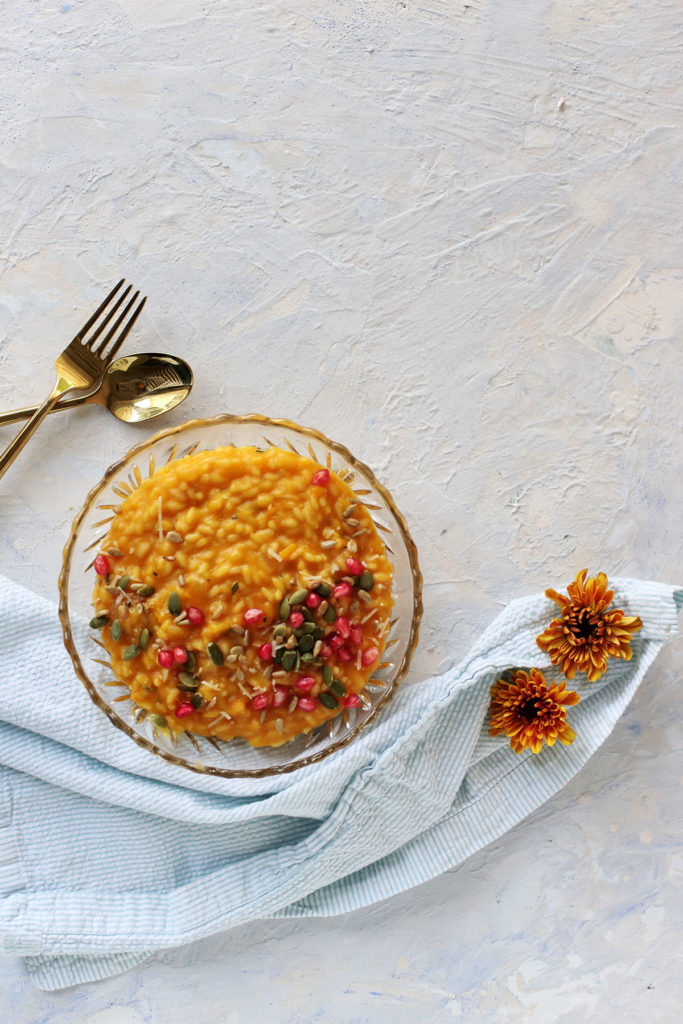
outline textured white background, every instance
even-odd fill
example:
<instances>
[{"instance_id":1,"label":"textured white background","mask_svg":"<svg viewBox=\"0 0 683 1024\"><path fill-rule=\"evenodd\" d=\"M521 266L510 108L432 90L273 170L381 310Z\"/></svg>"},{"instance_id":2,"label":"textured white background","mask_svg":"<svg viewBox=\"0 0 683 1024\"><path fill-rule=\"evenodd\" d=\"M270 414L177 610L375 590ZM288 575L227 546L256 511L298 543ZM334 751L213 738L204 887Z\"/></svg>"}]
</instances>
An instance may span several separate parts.
<instances>
[{"instance_id":1,"label":"textured white background","mask_svg":"<svg viewBox=\"0 0 683 1024\"><path fill-rule=\"evenodd\" d=\"M0 407L27 404L50 390L54 356L117 277L126 274L150 299L127 350L167 350L188 357L197 375L192 398L161 425L226 410L286 416L324 430L369 463L393 493L419 544L427 609L413 680L455 661L509 598L567 582L580 567L680 583L681 220L680 3L676 0L279 1L97 0L81 2L6 1L0 4ZM678 1021L683 994L680 937L681 714L676 669L681 643L665 650L609 741L574 783L526 822L459 870L374 908L331 920L263 923L196 946L104 983L50 996L33 990L19 961L0 963L5 1018L19 1024L232 1024L236 1022L491 1022ZM89 488L120 452L150 433L91 409L53 418L0 484L0 571L52 597L69 523Z\"/></svg>"}]
</instances>

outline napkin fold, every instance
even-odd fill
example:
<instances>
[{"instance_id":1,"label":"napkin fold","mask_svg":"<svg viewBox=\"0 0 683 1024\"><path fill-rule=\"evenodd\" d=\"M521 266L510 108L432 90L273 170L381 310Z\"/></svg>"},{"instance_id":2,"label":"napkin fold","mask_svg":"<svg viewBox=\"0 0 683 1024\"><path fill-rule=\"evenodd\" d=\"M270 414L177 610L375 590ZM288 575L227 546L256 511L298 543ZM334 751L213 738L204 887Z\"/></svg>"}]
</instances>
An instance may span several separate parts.
<instances>
[{"instance_id":1,"label":"napkin fold","mask_svg":"<svg viewBox=\"0 0 683 1024\"><path fill-rule=\"evenodd\" d=\"M662 584L625 579L611 580L617 606L641 617L644 628L634 636L632 661L613 661L598 684L586 684L583 676L570 685L582 699L568 714L577 736L572 746L514 755L505 739L487 734L490 687L501 672L512 667L551 667L534 640L552 617L554 606L542 594L514 601L498 616L462 662L434 678L404 684L374 726L323 762L274 779L226 780L200 776L157 759L115 728L92 703L71 669L53 604L4 579L0 593L0 951L24 958L36 986L51 990L116 974L144 961L160 949L181 945L259 918L335 915L384 899L452 868L516 824L568 782L609 734L663 643L675 634L683 591Z\"/></svg>"}]
</instances>

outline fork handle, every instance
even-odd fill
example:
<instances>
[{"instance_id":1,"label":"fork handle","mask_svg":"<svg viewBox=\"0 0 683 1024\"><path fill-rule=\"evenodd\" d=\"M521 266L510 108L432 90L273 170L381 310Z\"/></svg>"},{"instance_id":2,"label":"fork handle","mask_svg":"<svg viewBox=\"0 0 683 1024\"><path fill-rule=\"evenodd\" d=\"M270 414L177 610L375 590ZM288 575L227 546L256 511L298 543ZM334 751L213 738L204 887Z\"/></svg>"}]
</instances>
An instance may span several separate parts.
<instances>
[{"instance_id":1,"label":"fork handle","mask_svg":"<svg viewBox=\"0 0 683 1024\"><path fill-rule=\"evenodd\" d=\"M34 413L30 420L26 423L0 456L0 477L2 477L7 469L54 406L63 392L69 389L69 385L64 380L59 380L46 400Z\"/></svg>"},{"instance_id":2,"label":"fork handle","mask_svg":"<svg viewBox=\"0 0 683 1024\"><path fill-rule=\"evenodd\" d=\"M38 406L31 406L18 409L6 412L0 412L0 426L23 420L28 419L38 411ZM79 397L73 397L64 399L56 406L53 405L49 412L58 412L66 409L70 409L80 405L88 403L91 397L90 393Z\"/></svg>"}]
</instances>

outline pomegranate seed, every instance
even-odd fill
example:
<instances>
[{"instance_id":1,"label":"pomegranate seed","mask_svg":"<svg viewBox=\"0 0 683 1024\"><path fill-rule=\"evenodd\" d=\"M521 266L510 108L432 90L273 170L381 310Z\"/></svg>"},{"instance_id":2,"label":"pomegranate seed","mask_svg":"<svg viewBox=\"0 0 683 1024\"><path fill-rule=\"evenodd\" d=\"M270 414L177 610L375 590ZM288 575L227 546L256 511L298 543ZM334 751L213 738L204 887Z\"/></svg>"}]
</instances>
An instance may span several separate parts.
<instances>
[{"instance_id":1,"label":"pomegranate seed","mask_svg":"<svg viewBox=\"0 0 683 1024\"><path fill-rule=\"evenodd\" d=\"M356 557L348 557L346 560L346 566L350 574L356 576L360 576L364 570L364 565Z\"/></svg>"},{"instance_id":2,"label":"pomegranate seed","mask_svg":"<svg viewBox=\"0 0 683 1024\"><path fill-rule=\"evenodd\" d=\"M318 594L314 593L310 593L306 599L305 603L308 608L313 610L318 608L322 602L322 598Z\"/></svg>"},{"instance_id":3,"label":"pomegranate seed","mask_svg":"<svg viewBox=\"0 0 683 1024\"><path fill-rule=\"evenodd\" d=\"M297 680L295 685L297 689L303 692L308 692L313 689L316 684L316 678L309 676L307 677L302 677Z\"/></svg>"},{"instance_id":4,"label":"pomegranate seed","mask_svg":"<svg viewBox=\"0 0 683 1024\"><path fill-rule=\"evenodd\" d=\"M349 596L352 592L352 588L350 584L346 582L343 582L336 585L333 590L333 598L340 599Z\"/></svg>"},{"instance_id":5,"label":"pomegranate seed","mask_svg":"<svg viewBox=\"0 0 683 1024\"><path fill-rule=\"evenodd\" d=\"M300 697L298 701L298 708L304 711L313 711L317 708L318 704L317 699L310 697Z\"/></svg>"},{"instance_id":6,"label":"pomegranate seed","mask_svg":"<svg viewBox=\"0 0 683 1024\"><path fill-rule=\"evenodd\" d=\"M361 661L363 666L367 667L373 664L378 660L380 652L375 648L369 648L363 652Z\"/></svg>"},{"instance_id":7,"label":"pomegranate seed","mask_svg":"<svg viewBox=\"0 0 683 1024\"><path fill-rule=\"evenodd\" d=\"M267 708L270 702L270 695L266 693L258 694L251 699L251 706L254 711L261 711Z\"/></svg>"},{"instance_id":8,"label":"pomegranate seed","mask_svg":"<svg viewBox=\"0 0 683 1024\"><path fill-rule=\"evenodd\" d=\"M348 619L340 616L336 621L335 625L338 632L343 639L348 639L350 635L350 623Z\"/></svg>"},{"instance_id":9,"label":"pomegranate seed","mask_svg":"<svg viewBox=\"0 0 683 1024\"><path fill-rule=\"evenodd\" d=\"M177 646L173 648L172 655L174 661L179 664L183 664L187 662L188 658L188 654L187 649L181 646Z\"/></svg>"},{"instance_id":10,"label":"pomegranate seed","mask_svg":"<svg viewBox=\"0 0 683 1024\"><path fill-rule=\"evenodd\" d=\"M341 648L344 644L344 639L336 633L333 633L329 638L329 645L332 650L337 650Z\"/></svg>"},{"instance_id":11,"label":"pomegranate seed","mask_svg":"<svg viewBox=\"0 0 683 1024\"><path fill-rule=\"evenodd\" d=\"M294 610L296 611L292 611L289 617L289 623L293 628L297 628L301 626L304 621L304 616L300 611Z\"/></svg>"},{"instance_id":12,"label":"pomegranate seed","mask_svg":"<svg viewBox=\"0 0 683 1024\"><path fill-rule=\"evenodd\" d=\"M321 658L328 659L332 655L333 651L329 644L323 642L320 652Z\"/></svg>"},{"instance_id":13,"label":"pomegranate seed","mask_svg":"<svg viewBox=\"0 0 683 1024\"><path fill-rule=\"evenodd\" d=\"M345 647L341 647L337 652L337 657L339 661L346 662L350 662L353 658L353 654Z\"/></svg>"},{"instance_id":14,"label":"pomegranate seed","mask_svg":"<svg viewBox=\"0 0 683 1024\"><path fill-rule=\"evenodd\" d=\"M362 645L363 641L363 630L359 627L353 627L350 631L350 638L352 643L357 647Z\"/></svg>"},{"instance_id":15,"label":"pomegranate seed","mask_svg":"<svg viewBox=\"0 0 683 1024\"><path fill-rule=\"evenodd\" d=\"M360 702L359 696L354 693L349 693L342 698L342 703L345 708L354 708L359 706Z\"/></svg>"},{"instance_id":16,"label":"pomegranate seed","mask_svg":"<svg viewBox=\"0 0 683 1024\"><path fill-rule=\"evenodd\" d=\"M328 469L325 468L317 471L312 477L311 484L315 486L325 486L329 483L330 477L330 473Z\"/></svg>"},{"instance_id":17,"label":"pomegranate seed","mask_svg":"<svg viewBox=\"0 0 683 1024\"><path fill-rule=\"evenodd\" d=\"M262 611L257 608L253 608L246 610L243 614L243 621L246 626L255 626L261 623L264 616Z\"/></svg>"},{"instance_id":18,"label":"pomegranate seed","mask_svg":"<svg viewBox=\"0 0 683 1024\"><path fill-rule=\"evenodd\" d=\"M261 660L265 662L272 662L272 643L265 643L260 645L258 649L258 655Z\"/></svg>"},{"instance_id":19,"label":"pomegranate seed","mask_svg":"<svg viewBox=\"0 0 683 1024\"><path fill-rule=\"evenodd\" d=\"M291 696L291 692L286 686L276 686L273 691L273 707L279 707L289 702Z\"/></svg>"},{"instance_id":20,"label":"pomegranate seed","mask_svg":"<svg viewBox=\"0 0 683 1024\"><path fill-rule=\"evenodd\" d=\"M160 666L166 669L170 668L174 662L174 653L169 649L163 649L157 654L157 659Z\"/></svg>"},{"instance_id":21,"label":"pomegranate seed","mask_svg":"<svg viewBox=\"0 0 683 1024\"><path fill-rule=\"evenodd\" d=\"M192 704L183 702L176 707L175 714L176 718L183 718L193 714L194 710L195 710Z\"/></svg>"},{"instance_id":22,"label":"pomegranate seed","mask_svg":"<svg viewBox=\"0 0 683 1024\"><path fill-rule=\"evenodd\" d=\"M204 623L205 617L202 610L194 606L189 606L186 610L186 615L191 624L200 625Z\"/></svg>"},{"instance_id":23,"label":"pomegranate seed","mask_svg":"<svg viewBox=\"0 0 683 1024\"><path fill-rule=\"evenodd\" d=\"M110 571L110 562L106 555L100 554L94 559L94 568L97 575L102 576L106 576Z\"/></svg>"}]
</instances>

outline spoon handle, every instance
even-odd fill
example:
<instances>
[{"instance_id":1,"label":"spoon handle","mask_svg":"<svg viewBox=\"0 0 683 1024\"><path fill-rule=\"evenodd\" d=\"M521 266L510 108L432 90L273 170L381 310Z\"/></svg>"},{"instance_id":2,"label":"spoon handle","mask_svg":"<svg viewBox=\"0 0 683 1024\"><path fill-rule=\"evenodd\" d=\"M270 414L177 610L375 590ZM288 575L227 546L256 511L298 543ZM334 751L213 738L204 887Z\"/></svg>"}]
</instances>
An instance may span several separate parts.
<instances>
[{"instance_id":1,"label":"spoon handle","mask_svg":"<svg viewBox=\"0 0 683 1024\"><path fill-rule=\"evenodd\" d=\"M37 412L38 406L33 407L27 407L6 412L0 412L0 425L8 424L14 422L30 418ZM84 396L67 398L52 407L49 411L51 413L57 412L87 403L91 397L89 394Z\"/></svg>"}]
</instances>

